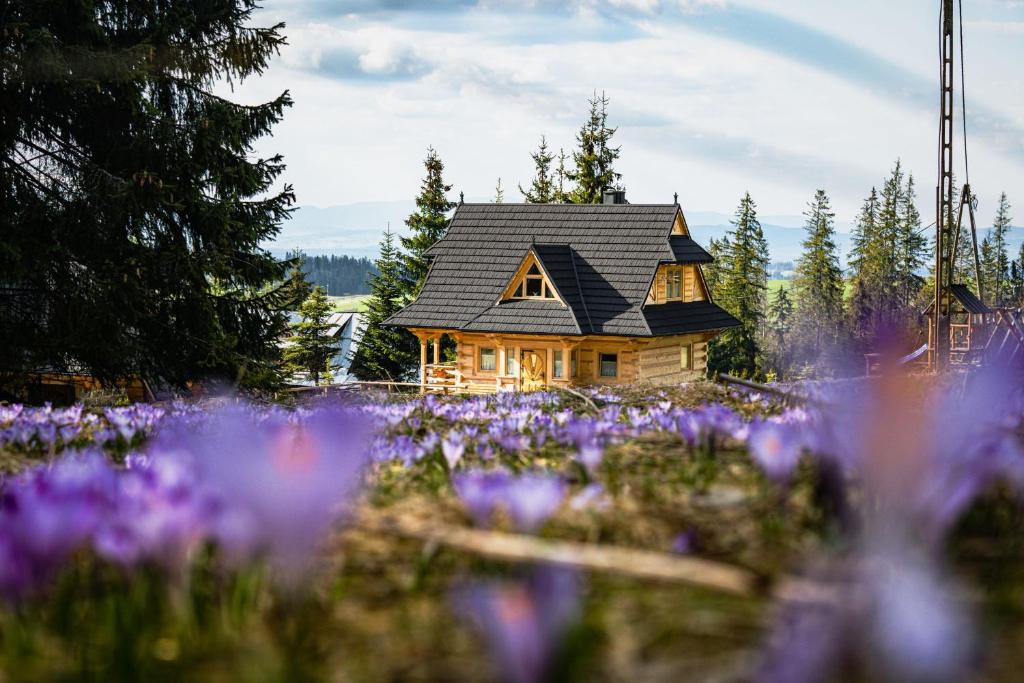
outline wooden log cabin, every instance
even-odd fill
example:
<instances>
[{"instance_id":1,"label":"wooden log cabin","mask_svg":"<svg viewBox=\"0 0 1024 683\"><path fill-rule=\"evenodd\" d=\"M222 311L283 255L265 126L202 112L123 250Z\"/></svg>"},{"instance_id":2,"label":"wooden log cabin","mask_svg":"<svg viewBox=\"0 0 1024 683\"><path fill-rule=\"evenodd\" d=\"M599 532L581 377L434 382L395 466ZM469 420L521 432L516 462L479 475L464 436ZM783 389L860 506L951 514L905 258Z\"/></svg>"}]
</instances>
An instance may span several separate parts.
<instances>
[{"instance_id":1,"label":"wooden log cabin","mask_svg":"<svg viewBox=\"0 0 1024 683\"><path fill-rule=\"evenodd\" d=\"M431 265L420 295L386 323L409 329L420 341L420 384L450 386L470 391L534 390L552 386L619 384L647 381L656 384L680 383L705 374L708 342L739 321L713 303L700 266L713 260L691 237L679 204L651 205L627 204L621 192L607 193L601 205L459 204L445 236L429 250ZM445 334L456 342L456 361L443 362L440 350Z\"/></svg>"}]
</instances>

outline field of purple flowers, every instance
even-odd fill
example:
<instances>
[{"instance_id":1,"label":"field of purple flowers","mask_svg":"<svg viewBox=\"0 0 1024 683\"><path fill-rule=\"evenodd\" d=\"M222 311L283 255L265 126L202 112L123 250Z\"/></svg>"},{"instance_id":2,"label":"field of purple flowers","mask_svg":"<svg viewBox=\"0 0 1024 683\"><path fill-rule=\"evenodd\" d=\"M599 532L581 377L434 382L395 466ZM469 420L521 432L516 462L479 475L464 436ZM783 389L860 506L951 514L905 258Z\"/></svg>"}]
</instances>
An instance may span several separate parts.
<instances>
[{"instance_id":1,"label":"field of purple flowers","mask_svg":"<svg viewBox=\"0 0 1024 683\"><path fill-rule=\"evenodd\" d=\"M1019 389L993 376L945 382L917 378L797 387L800 404L698 384L674 388L464 397L359 397L285 406L222 401L97 409L0 406L0 680L397 680L616 681L1015 680L1024 623L1022 396Z\"/></svg>"}]
</instances>

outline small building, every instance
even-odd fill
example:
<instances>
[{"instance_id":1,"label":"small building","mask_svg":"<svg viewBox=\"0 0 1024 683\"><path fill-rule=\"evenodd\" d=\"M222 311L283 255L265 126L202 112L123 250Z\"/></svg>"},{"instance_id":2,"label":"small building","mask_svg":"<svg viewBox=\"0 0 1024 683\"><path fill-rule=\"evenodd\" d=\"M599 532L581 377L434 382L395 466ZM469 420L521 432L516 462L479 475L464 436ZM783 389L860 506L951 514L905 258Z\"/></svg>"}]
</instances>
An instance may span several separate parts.
<instances>
[{"instance_id":1,"label":"small building","mask_svg":"<svg viewBox=\"0 0 1024 683\"><path fill-rule=\"evenodd\" d=\"M996 364L1007 366L1020 366L1024 361L1024 317L1021 312L1010 309L992 309L984 303L964 284L953 284L949 290L949 337L948 342L949 364L953 366L966 366ZM933 324L934 302L924 311L930 322L928 346L929 350L937 348L932 337L934 328Z\"/></svg>"},{"instance_id":2,"label":"small building","mask_svg":"<svg viewBox=\"0 0 1024 683\"><path fill-rule=\"evenodd\" d=\"M533 390L551 386L618 384L647 381L657 384L676 383L704 376L708 341L740 322L712 302L701 267L713 258L691 238L682 210L677 204L651 205L626 204L622 192L608 192L599 205L459 204L445 236L430 249L431 265L420 295L386 323L409 329L421 342L420 384L455 385L470 391ZM456 361L441 362L441 338L446 335L456 342Z\"/></svg>"},{"instance_id":3,"label":"small building","mask_svg":"<svg viewBox=\"0 0 1024 683\"><path fill-rule=\"evenodd\" d=\"M332 372L331 383L343 383L349 381L350 358L355 351L362 336L365 325L362 312L332 312L327 319L328 327L326 333L337 341L337 350L329 361ZM302 317L298 312L291 312L288 316L289 329L285 336L279 341L279 346L283 349L292 343L288 339L292 334L290 326L301 321ZM298 385L307 386L312 384L311 380L303 374L291 379Z\"/></svg>"}]
</instances>

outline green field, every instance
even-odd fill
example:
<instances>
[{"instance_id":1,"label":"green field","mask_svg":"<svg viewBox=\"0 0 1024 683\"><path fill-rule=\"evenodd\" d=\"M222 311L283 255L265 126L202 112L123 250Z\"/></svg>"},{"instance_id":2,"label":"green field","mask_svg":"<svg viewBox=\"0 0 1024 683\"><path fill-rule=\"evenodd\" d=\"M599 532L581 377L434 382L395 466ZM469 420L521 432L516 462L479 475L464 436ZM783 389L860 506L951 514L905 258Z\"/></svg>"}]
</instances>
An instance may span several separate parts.
<instances>
[{"instance_id":1,"label":"green field","mask_svg":"<svg viewBox=\"0 0 1024 683\"><path fill-rule=\"evenodd\" d=\"M367 301L370 295L350 295L348 296L335 296L327 297L330 299L333 311L338 312L365 312Z\"/></svg>"}]
</instances>

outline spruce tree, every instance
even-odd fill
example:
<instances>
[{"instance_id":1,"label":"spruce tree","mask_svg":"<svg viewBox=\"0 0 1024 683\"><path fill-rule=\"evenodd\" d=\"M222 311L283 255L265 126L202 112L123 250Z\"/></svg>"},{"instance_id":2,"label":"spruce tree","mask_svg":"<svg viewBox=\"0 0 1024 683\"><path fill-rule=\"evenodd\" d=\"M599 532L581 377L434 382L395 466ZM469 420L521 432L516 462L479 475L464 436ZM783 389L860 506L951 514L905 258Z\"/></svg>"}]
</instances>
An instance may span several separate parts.
<instances>
[{"instance_id":1,"label":"spruce tree","mask_svg":"<svg viewBox=\"0 0 1024 683\"><path fill-rule=\"evenodd\" d=\"M797 339L801 354L814 363L826 348L833 346L838 339L843 311L844 283L835 244L834 214L825 190L818 190L806 213L807 221L805 228L807 234L803 244L803 254L797 263L794 284Z\"/></svg>"},{"instance_id":2,"label":"spruce tree","mask_svg":"<svg viewBox=\"0 0 1024 683\"><path fill-rule=\"evenodd\" d=\"M620 148L611 146L611 140L617 129L608 127L607 106L610 100L602 93L599 97L596 93L589 101L590 109L587 121L583 125L577 135L577 149L573 154L575 170L568 173L568 177L577 184L571 195L571 202L579 204L592 204L601 203L604 189L621 187L618 183L622 176L614 170L614 165L620 154Z\"/></svg>"},{"instance_id":3,"label":"spruce tree","mask_svg":"<svg viewBox=\"0 0 1024 683\"><path fill-rule=\"evenodd\" d=\"M730 247L727 234L720 239L710 238L708 252L712 259L710 263L704 265L702 269L706 283L712 299L717 299L721 291L722 275L727 265L724 261L727 257Z\"/></svg>"},{"instance_id":4,"label":"spruce tree","mask_svg":"<svg viewBox=\"0 0 1024 683\"><path fill-rule=\"evenodd\" d=\"M1022 243L1018 257L1014 262L1014 269L1012 277L1013 286L1012 287L1013 294L1009 305L1013 307L1020 307L1024 306L1024 245Z\"/></svg>"},{"instance_id":5,"label":"spruce tree","mask_svg":"<svg viewBox=\"0 0 1024 683\"><path fill-rule=\"evenodd\" d=\"M563 148L560 148L558 158L558 165L555 171L555 194L554 203L569 203L571 200L571 194L566 185L568 174L566 163L568 157Z\"/></svg>"},{"instance_id":6,"label":"spruce tree","mask_svg":"<svg viewBox=\"0 0 1024 683\"><path fill-rule=\"evenodd\" d=\"M901 308L908 314L924 284L918 272L928 264L931 251L928 238L922 232L920 214L916 206L916 191L913 176L909 174L906 188L903 193L903 203L899 213L896 235L897 239L897 254L896 258L897 278L897 289Z\"/></svg>"},{"instance_id":7,"label":"spruce tree","mask_svg":"<svg viewBox=\"0 0 1024 683\"><path fill-rule=\"evenodd\" d=\"M444 166L436 151L430 146L424 164L426 173L416 200L417 210L404 221L412 233L407 237L401 237L401 243L405 252L402 257L402 270L403 292L408 301L417 296L422 286L429 268L429 260L425 252L445 235L448 222L448 212L456 205L448 200L447 195L452 186L445 184L443 176Z\"/></svg>"},{"instance_id":8,"label":"spruce tree","mask_svg":"<svg viewBox=\"0 0 1024 683\"><path fill-rule=\"evenodd\" d=\"M794 305L786 286L780 286L768 309L768 323L772 365L778 375L783 376L788 373L792 355L790 336L794 314Z\"/></svg>"},{"instance_id":9,"label":"spruce tree","mask_svg":"<svg viewBox=\"0 0 1024 683\"><path fill-rule=\"evenodd\" d=\"M1010 297L1009 277L1010 261L1008 253L1007 238L1012 222L1010 211L1011 207L1005 191L1001 195L997 212L990 235L993 262L990 282L991 294L986 293L991 303L998 308L1007 304Z\"/></svg>"},{"instance_id":10,"label":"spruce tree","mask_svg":"<svg viewBox=\"0 0 1024 683\"><path fill-rule=\"evenodd\" d=\"M718 303L740 321L741 326L727 331L713 343L709 352L709 371L713 373L726 371L752 377L761 375L759 340L762 335L766 309L767 269L769 262L768 246L757 216L756 205L748 192L741 201L728 236L728 247L720 277Z\"/></svg>"},{"instance_id":11,"label":"spruce tree","mask_svg":"<svg viewBox=\"0 0 1024 683\"><path fill-rule=\"evenodd\" d=\"M106 1L8 0L0 14L0 278L26 300L8 308L0 328L0 373L42 369L86 371L105 381L137 376L179 385L211 375L245 383L269 376L279 359L278 337L286 331L284 282L287 266L259 247L276 236L294 198L290 185L277 185L284 166L281 156L255 157L256 140L269 134L292 101L287 92L264 104L241 105L214 91L223 82L239 83L264 71L285 41L281 24L264 28L249 25L257 0L112 0Z\"/></svg>"},{"instance_id":12,"label":"spruce tree","mask_svg":"<svg viewBox=\"0 0 1024 683\"><path fill-rule=\"evenodd\" d=\"M991 235L986 235L982 240L980 247L980 261L982 282L981 290L984 296L985 302L993 305L997 291L996 280L997 260L995 251L992 244Z\"/></svg>"},{"instance_id":13,"label":"spruce tree","mask_svg":"<svg viewBox=\"0 0 1024 683\"><path fill-rule=\"evenodd\" d=\"M296 249L287 255L291 264L284 289L287 294L287 306L289 310L294 310L307 300L312 292L312 287L304 270L305 256L300 249Z\"/></svg>"},{"instance_id":14,"label":"spruce tree","mask_svg":"<svg viewBox=\"0 0 1024 683\"><path fill-rule=\"evenodd\" d=\"M403 290L400 275L400 261L392 233L388 230L381 241L379 257L375 263L378 272L371 280L371 295L366 303L367 309L363 316L364 332L350 358L349 373L362 380L378 381L400 381L411 373L418 361L418 347L415 337L406 330L384 325L384 321L401 310L403 303Z\"/></svg>"},{"instance_id":15,"label":"spruce tree","mask_svg":"<svg viewBox=\"0 0 1024 683\"><path fill-rule=\"evenodd\" d=\"M857 279L867 279L869 253L869 247L876 238L878 222L879 204L877 189L873 188L865 201L853 229L851 239L851 250L848 260L853 277Z\"/></svg>"},{"instance_id":16,"label":"spruce tree","mask_svg":"<svg viewBox=\"0 0 1024 683\"><path fill-rule=\"evenodd\" d=\"M299 307L300 320L290 325L292 332L284 351L284 358L287 368L294 373L298 372L306 374L315 386L319 386L322 375L330 380L331 374L330 361L338 350L338 340L329 334L330 327L331 305L322 288L317 286L306 301Z\"/></svg>"},{"instance_id":17,"label":"spruce tree","mask_svg":"<svg viewBox=\"0 0 1024 683\"><path fill-rule=\"evenodd\" d=\"M528 190L524 190L520 184L519 189L527 204L548 204L556 201L557 187L551 173L551 166L554 156L549 153L546 138L542 136L537 152L530 154L535 164L535 175Z\"/></svg>"}]
</instances>

